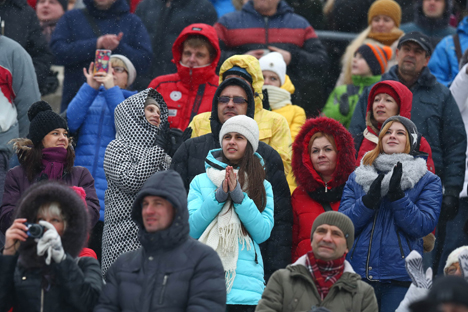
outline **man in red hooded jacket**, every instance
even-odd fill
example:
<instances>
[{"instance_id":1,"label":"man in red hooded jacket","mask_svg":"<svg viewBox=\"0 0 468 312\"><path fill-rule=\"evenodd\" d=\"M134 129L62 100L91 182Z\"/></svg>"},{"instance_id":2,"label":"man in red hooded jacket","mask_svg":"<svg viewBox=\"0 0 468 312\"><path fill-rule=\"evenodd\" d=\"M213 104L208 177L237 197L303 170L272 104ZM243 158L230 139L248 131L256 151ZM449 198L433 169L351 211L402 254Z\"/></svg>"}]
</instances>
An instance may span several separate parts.
<instances>
[{"instance_id":1,"label":"man in red hooded jacket","mask_svg":"<svg viewBox=\"0 0 468 312\"><path fill-rule=\"evenodd\" d=\"M156 89L163 97L167 105L169 112L168 120L170 124L170 128L177 128L184 131L193 117L200 113L212 111L212 100L218 85L219 79L215 72L220 56L220 51L217 34L213 27L206 24L199 23L187 26L181 33L174 43L172 49L173 57L172 62L176 64L177 68L177 73L157 77L150 83L149 87Z\"/></svg>"}]
</instances>

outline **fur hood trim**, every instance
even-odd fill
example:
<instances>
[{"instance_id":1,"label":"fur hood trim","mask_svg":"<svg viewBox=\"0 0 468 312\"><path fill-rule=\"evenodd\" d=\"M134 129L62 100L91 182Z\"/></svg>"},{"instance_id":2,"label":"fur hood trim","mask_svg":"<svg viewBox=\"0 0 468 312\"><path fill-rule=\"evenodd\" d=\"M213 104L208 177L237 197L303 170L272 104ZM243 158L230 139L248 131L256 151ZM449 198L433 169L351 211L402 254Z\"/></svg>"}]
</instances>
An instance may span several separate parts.
<instances>
[{"instance_id":1,"label":"fur hood trim","mask_svg":"<svg viewBox=\"0 0 468 312\"><path fill-rule=\"evenodd\" d=\"M414 187L422 177L426 174L427 170L426 161L421 158L416 158L408 154L403 154L399 153L397 154L380 154L374 162L374 164L370 166L363 165L361 159L361 165L355 170L356 177L355 182L362 186L366 194L367 194L373 181L378 177L379 173L385 173L381 186L381 195L384 196L388 193L390 180L393 174L393 170L398 161L402 164L402 168L403 172L401 180L401 189L405 191Z\"/></svg>"},{"instance_id":2,"label":"fur hood trim","mask_svg":"<svg viewBox=\"0 0 468 312\"><path fill-rule=\"evenodd\" d=\"M355 150L352 136L340 123L330 118L324 117L314 118L306 121L293 144L292 167L297 183L301 186L308 192L312 192L325 186L325 184L320 176L314 168L308 150L308 145L311 137L317 132L322 132L332 135L335 141L338 153L336 161L336 168L331 181L327 183L328 190L345 184L349 176L355 170Z\"/></svg>"}]
</instances>

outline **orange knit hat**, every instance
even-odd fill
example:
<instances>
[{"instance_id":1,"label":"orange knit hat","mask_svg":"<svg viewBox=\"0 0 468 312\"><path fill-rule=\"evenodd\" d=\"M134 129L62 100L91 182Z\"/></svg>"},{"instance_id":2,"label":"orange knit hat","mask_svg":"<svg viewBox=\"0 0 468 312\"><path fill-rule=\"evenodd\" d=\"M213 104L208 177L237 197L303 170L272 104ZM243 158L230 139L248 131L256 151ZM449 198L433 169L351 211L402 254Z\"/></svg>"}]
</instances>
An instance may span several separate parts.
<instances>
[{"instance_id":1,"label":"orange knit hat","mask_svg":"<svg viewBox=\"0 0 468 312\"><path fill-rule=\"evenodd\" d=\"M387 68L388 62L391 59L393 52L391 48L387 46L380 46L373 44L368 43L364 44L357 49L355 53L360 53L367 63L373 75L379 75L384 74Z\"/></svg>"},{"instance_id":2,"label":"orange knit hat","mask_svg":"<svg viewBox=\"0 0 468 312\"><path fill-rule=\"evenodd\" d=\"M385 15L391 17L395 23L396 27L400 28L401 18L402 13L400 5L396 1L392 0L378 0L373 3L369 9L368 14L368 24L370 25L373 18L378 15Z\"/></svg>"}]
</instances>

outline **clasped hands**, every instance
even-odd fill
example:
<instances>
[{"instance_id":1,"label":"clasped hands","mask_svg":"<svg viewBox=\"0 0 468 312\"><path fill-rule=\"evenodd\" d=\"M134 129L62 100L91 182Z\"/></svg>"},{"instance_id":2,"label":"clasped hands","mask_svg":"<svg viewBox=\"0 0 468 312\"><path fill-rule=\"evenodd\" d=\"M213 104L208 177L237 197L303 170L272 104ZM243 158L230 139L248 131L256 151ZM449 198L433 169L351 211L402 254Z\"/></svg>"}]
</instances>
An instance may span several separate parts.
<instances>
[{"instance_id":1,"label":"clasped hands","mask_svg":"<svg viewBox=\"0 0 468 312\"><path fill-rule=\"evenodd\" d=\"M218 202L225 202L229 195L234 203L240 204L244 198L244 195L237 179L237 175L234 171L233 166L226 166L226 174L221 186L217 189L216 194L216 198Z\"/></svg>"},{"instance_id":2,"label":"clasped hands","mask_svg":"<svg viewBox=\"0 0 468 312\"><path fill-rule=\"evenodd\" d=\"M373 181L367 194L362 197L362 200L365 206L371 209L376 209L379 207L381 198L381 183L385 175L382 173L380 173L377 178ZM389 190L387 194L387 198L392 202L397 200L403 198L405 195L401 188L402 169L402 165L399 161L394 168L392 176L389 183Z\"/></svg>"}]
</instances>

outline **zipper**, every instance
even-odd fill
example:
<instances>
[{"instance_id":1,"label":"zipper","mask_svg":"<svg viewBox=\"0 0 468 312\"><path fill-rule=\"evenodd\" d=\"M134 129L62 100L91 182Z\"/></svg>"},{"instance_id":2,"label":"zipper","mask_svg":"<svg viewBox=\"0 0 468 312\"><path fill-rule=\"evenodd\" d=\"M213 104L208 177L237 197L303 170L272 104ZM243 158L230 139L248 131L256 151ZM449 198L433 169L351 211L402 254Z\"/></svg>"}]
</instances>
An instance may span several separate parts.
<instances>
[{"instance_id":1,"label":"zipper","mask_svg":"<svg viewBox=\"0 0 468 312\"><path fill-rule=\"evenodd\" d=\"M372 228L371 233L369 245L367 258L366 265L366 278L367 278L372 281L379 281L377 280L370 279L368 278L369 274L369 265L371 250L372 243L375 226L378 214L378 212L375 213L377 214L375 214Z\"/></svg>"},{"instance_id":2,"label":"zipper","mask_svg":"<svg viewBox=\"0 0 468 312\"><path fill-rule=\"evenodd\" d=\"M357 246L357 244L361 236L359 236L356 241L354 247L350 256L350 260L354 259L353 258L353 256Z\"/></svg>"},{"instance_id":3,"label":"zipper","mask_svg":"<svg viewBox=\"0 0 468 312\"><path fill-rule=\"evenodd\" d=\"M106 107L106 103L105 102L103 106L102 106L100 118L99 122L98 133L98 137L99 142L96 142L95 148L95 152L94 163L93 163L91 172L93 177L96 177L96 172L99 155L100 143L102 132L103 123L104 115ZM104 103L106 100L104 94L103 97Z\"/></svg>"},{"instance_id":4,"label":"zipper","mask_svg":"<svg viewBox=\"0 0 468 312\"><path fill-rule=\"evenodd\" d=\"M42 312L45 310L43 309L44 303L44 290L41 286L41 305L40 312Z\"/></svg>"},{"instance_id":5,"label":"zipper","mask_svg":"<svg viewBox=\"0 0 468 312\"><path fill-rule=\"evenodd\" d=\"M399 246L402 259L404 259L405 258L403 248L401 244L401 240L399 235L399 231L396 231L397 236L398 240L398 242Z\"/></svg>"},{"instance_id":6,"label":"zipper","mask_svg":"<svg viewBox=\"0 0 468 312\"><path fill-rule=\"evenodd\" d=\"M268 31L269 28L268 23L269 22L268 17L264 17L265 27L265 43L267 48L269 44Z\"/></svg>"},{"instance_id":7,"label":"zipper","mask_svg":"<svg viewBox=\"0 0 468 312\"><path fill-rule=\"evenodd\" d=\"M325 192L326 194L328 190L327 187L327 182L325 182Z\"/></svg>"},{"instance_id":8,"label":"zipper","mask_svg":"<svg viewBox=\"0 0 468 312\"><path fill-rule=\"evenodd\" d=\"M163 302L164 295L165 291L168 278L168 275L166 274L163 279L161 294L160 295L159 304L162 304Z\"/></svg>"}]
</instances>

